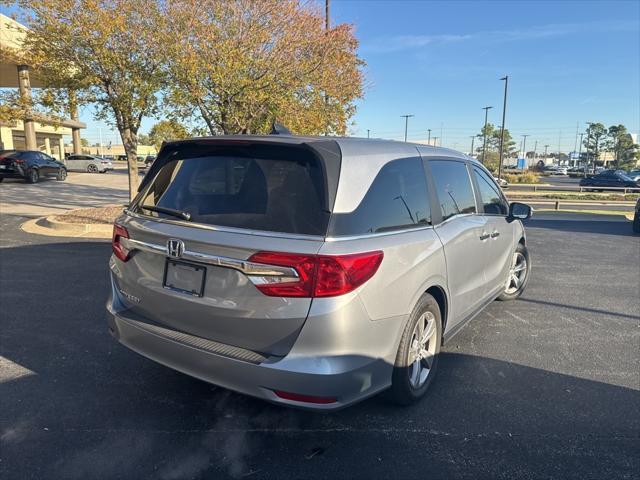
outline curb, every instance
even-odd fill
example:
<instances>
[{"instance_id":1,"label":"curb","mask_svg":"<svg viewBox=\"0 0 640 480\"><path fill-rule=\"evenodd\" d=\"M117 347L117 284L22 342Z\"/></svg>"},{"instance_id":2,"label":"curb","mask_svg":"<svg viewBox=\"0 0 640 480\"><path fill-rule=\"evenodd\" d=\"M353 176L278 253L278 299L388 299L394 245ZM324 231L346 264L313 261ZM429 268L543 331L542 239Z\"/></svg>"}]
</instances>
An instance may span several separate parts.
<instances>
[{"instance_id":1,"label":"curb","mask_svg":"<svg viewBox=\"0 0 640 480\"><path fill-rule=\"evenodd\" d=\"M27 233L49 236L64 237L77 237L106 239L111 239L113 227L111 224L86 224L61 222L53 218L57 215L50 215L52 216L38 218L30 220L22 224L20 228Z\"/></svg>"}]
</instances>

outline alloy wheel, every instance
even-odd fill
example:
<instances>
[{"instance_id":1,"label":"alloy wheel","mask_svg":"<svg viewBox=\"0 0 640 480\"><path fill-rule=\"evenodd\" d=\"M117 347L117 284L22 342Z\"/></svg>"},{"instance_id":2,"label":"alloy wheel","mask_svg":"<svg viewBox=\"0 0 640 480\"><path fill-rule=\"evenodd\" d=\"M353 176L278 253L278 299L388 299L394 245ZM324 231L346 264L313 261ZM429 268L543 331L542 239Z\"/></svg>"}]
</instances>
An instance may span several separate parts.
<instances>
[{"instance_id":1,"label":"alloy wheel","mask_svg":"<svg viewBox=\"0 0 640 480\"><path fill-rule=\"evenodd\" d=\"M436 318L432 312L426 311L417 321L413 331L407 360L409 380L412 387L416 389L424 385L432 368L436 349L437 337Z\"/></svg>"},{"instance_id":2,"label":"alloy wheel","mask_svg":"<svg viewBox=\"0 0 640 480\"><path fill-rule=\"evenodd\" d=\"M515 252L513 257L512 264L506 284L505 293L509 295L513 294L519 290L524 284L527 273L527 261L525 256L520 252Z\"/></svg>"}]
</instances>

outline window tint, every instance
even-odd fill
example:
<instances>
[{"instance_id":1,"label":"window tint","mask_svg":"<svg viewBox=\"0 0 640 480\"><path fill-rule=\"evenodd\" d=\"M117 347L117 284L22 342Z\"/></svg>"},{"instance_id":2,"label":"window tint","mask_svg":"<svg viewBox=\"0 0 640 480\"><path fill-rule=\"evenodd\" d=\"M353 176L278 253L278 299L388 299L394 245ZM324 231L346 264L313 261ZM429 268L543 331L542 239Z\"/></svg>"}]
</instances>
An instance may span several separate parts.
<instances>
[{"instance_id":1,"label":"window tint","mask_svg":"<svg viewBox=\"0 0 640 480\"><path fill-rule=\"evenodd\" d=\"M430 160L429 164L436 188L438 198L442 212L443 220L458 214L476 213L476 208L475 200L470 178L465 163L458 161Z\"/></svg>"},{"instance_id":2,"label":"window tint","mask_svg":"<svg viewBox=\"0 0 640 480\"><path fill-rule=\"evenodd\" d=\"M484 213L496 215L506 215L508 211L508 207L499 190L499 188L486 172L478 167L474 166L473 169L475 173L481 199L483 205Z\"/></svg>"},{"instance_id":3,"label":"window tint","mask_svg":"<svg viewBox=\"0 0 640 480\"><path fill-rule=\"evenodd\" d=\"M369 189L361 202L353 212L347 213L333 214L330 229L330 235L338 236L353 235L390 231L423 226L431 223L431 216L424 170L421 159L416 157L392 161L384 166L376 176Z\"/></svg>"},{"instance_id":4,"label":"window tint","mask_svg":"<svg viewBox=\"0 0 640 480\"><path fill-rule=\"evenodd\" d=\"M299 149L273 148L259 156L253 156L246 150L240 155L216 155L170 161L162 167L148 189L140 205L157 206L188 212L193 222L229 227L302 234L325 235L329 216L325 203L325 181L319 161L306 151ZM152 212L138 207L138 212L148 215L172 218L162 213Z\"/></svg>"}]
</instances>

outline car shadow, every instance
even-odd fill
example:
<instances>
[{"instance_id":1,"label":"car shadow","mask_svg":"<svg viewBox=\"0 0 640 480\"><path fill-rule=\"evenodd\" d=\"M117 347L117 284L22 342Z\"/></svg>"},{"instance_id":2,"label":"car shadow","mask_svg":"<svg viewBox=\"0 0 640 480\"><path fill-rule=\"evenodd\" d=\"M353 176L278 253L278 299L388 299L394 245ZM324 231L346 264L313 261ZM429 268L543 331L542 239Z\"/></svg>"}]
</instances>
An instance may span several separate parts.
<instances>
[{"instance_id":1,"label":"car shadow","mask_svg":"<svg viewBox=\"0 0 640 480\"><path fill-rule=\"evenodd\" d=\"M472 353L473 340L455 343L441 354L438 376L425 400L409 407L397 407L379 395L340 412L321 414L282 407L221 389L161 366L117 344L108 333L104 305L108 293L107 262L110 246L103 242L71 242L13 247L0 249L0 303L2 307L0 338L0 437L4 478L46 477L51 478L387 478L470 478L489 477L624 478L639 472L638 435L640 428L640 387L615 380L601 381L558 371L560 366L541 368Z\"/></svg>"}]
</instances>

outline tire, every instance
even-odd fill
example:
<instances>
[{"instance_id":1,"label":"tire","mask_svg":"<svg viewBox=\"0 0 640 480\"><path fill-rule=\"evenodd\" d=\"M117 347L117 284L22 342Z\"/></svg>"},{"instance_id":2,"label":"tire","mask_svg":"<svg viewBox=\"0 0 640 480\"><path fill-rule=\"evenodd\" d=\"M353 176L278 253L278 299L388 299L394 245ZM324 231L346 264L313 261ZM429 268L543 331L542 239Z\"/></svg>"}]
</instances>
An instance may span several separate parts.
<instances>
[{"instance_id":1,"label":"tire","mask_svg":"<svg viewBox=\"0 0 640 480\"><path fill-rule=\"evenodd\" d=\"M61 181L65 181L67 176L67 172L65 168L60 168L58 173L56 176L56 180Z\"/></svg>"},{"instance_id":2,"label":"tire","mask_svg":"<svg viewBox=\"0 0 640 480\"><path fill-rule=\"evenodd\" d=\"M98 173L98 168L96 165L92 164L91 164L87 166L87 172L90 173Z\"/></svg>"},{"instance_id":3,"label":"tire","mask_svg":"<svg viewBox=\"0 0 640 480\"><path fill-rule=\"evenodd\" d=\"M30 184L34 184L38 182L40 177L39 173L37 169L29 169L26 173L26 179L25 177L26 182Z\"/></svg>"},{"instance_id":4,"label":"tire","mask_svg":"<svg viewBox=\"0 0 640 480\"><path fill-rule=\"evenodd\" d=\"M519 242L514 253L512 265L510 269L508 278L505 282L505 288L497 299L501 301L509 301L514 300L521 296L527 285L530 276L531 266L531 259L527 248ZM521 260L525 261L523 270L514 270L522 266ZM511 279L515 275L518 279L517 283Z\"/></svg>"},{"instance_id":5,"label":"tire","mask_svg":"<svg viewBox=\"0 0 640 480\"><path fill-rule=\"evenodd\" d=\"M4 179L4 177L0 177L0 184Z\"/></svg>"},{"instance_id":6,"label":"tire","mask_svg":"<svg viewBox=\"0 0 640 480\"><path fill-rule=\"evenodd\" d=\"M638 212L636 212L634 216L633 225L633 232L638 233L640 233L640 213Z\"/></svg>"},{"instance_id":7,"label":"tire","mask_svg":"<svg viewBox=\"0 0 640 480\"><path fill-rule=\"evenodd\" d=\"M392 385L388 393L388 398L394 403L401 405L410 405L424 397L436 374L442 338L442 322L440 309L434 297L425 293L420 299L411 314L403 332L392 373ZM416 347L419 334L419 321L425 326L423 338L428 338L419 352ZM416 353L425 356L413 361L410 356L414 358Z\"/></svg>"}]
</instances>

